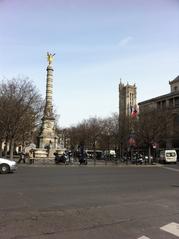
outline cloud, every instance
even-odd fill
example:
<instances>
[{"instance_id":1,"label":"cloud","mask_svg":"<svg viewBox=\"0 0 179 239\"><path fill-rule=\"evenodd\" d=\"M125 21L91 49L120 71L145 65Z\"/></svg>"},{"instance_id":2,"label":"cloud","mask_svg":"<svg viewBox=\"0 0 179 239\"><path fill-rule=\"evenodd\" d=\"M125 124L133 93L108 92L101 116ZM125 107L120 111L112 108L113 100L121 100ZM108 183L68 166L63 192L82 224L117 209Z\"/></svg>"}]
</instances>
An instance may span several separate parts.
<instances>
[{"instance_id":1,"label":"cloud","mask_svg":"<svg viewBox=\"0 0 179 239\"><path fill-rule=\"evenodd\" d=\"M133 37L129 36L127 37L126 37L120 40L117 45L119 47L125 47L126 46L132 41Z\"/></svg>"}]
</instances>

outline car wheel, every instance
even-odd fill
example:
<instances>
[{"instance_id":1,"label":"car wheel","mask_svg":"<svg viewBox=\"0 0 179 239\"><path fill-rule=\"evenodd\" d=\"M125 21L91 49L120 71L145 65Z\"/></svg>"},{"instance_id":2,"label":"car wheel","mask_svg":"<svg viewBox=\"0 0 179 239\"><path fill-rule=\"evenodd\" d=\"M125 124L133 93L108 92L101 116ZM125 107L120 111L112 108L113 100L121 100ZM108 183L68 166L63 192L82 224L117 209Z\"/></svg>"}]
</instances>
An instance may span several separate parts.
<instances>
[{"instance_id":1,"label":"car wheel","mask_svg":"<svg viewBox=\"0 0 179 239\"><path fill-rule=\"evenodd\" d=\"M5 174L10 172L10 169L8 165L7 164L3 164L1 165L0 166L0 172L1 174Z\"/></svg>"}]
</instances>

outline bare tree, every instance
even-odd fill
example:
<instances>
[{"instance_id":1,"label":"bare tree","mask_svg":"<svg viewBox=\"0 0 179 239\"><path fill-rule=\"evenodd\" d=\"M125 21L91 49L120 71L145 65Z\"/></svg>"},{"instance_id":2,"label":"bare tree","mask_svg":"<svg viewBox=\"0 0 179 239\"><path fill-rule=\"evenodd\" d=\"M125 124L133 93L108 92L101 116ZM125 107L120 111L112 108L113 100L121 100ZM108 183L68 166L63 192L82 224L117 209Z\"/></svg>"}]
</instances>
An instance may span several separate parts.
<instances>
[{"instance_id":1,"label":"bare tree","mask_svg":"<svg viewBox=\"0 0 179 239\"><path fill-rule=\"evenodd\" d=\"M114 114L110 117L106 118L102 119L103 118L92 117L86 120L84 120L76 126L66 129L65 130L68 135L70 139L71 148L77 148L78 145L82 145L89 149L93 149L94 151L97 149L107 150L108 149L116 149L118 146L118 114Z\"/></svg>"},{"instance_id":2,"label":"bare tree","mask_svg":"<svg viewBox=\"0 0 179 239\"><path fill-rule=\"evenodd\" d=\"M28 79L13 79L8 81L0 83L0 102L1 100L0 115L1 115L0 120L4 128L4 134L0 137L7 140L10 144L10 158L13 158L13 154L14 146L15 141L21 141L22 143L24 137L28 137L25 139L29 139L39 120L41 115L42 109L42 99L35 87Z\"/></svg>"},{"instance_id":3,"label":"bare tree","mask_svg":"<svg viewBox=\"0 0 179 239\"><path fill-rule=\"evenodd\" d=\"M112 114L112 116L105 118L101 120L101 134L99 139L98 142L100 149L107 150L113 149L117 150L118 148L118 141L119 127L118 114Z\"/></svg>"},{"instance_id":4,"label":"bare tree","mask_svg":"<svg viewBox=\"0 0 179 239\"><path fill-rule=\"evenodd\" d=\"M132 121L130 117L131 116L123 115L119 115L118 138L118 145L120 157L122 157L124 153L127 149L128 145L128 139L130 135L132 128Z\"/></svg>"},{"instance_id":5,"label":"bare tree","mask_svg":"<svg viewBox=\"0 0 179 239\"><path fill-rule=\"evenodd\" d=\"M0 98L0 151L0 157L2 157L2 150L3 152L2 145L3 141L5 141L6 135L5 129L5 125L6 119L5 114L2 114L1 112L2 112L4 111L6 106L5 105L2 98Z\"/></svg>"},{"instance_id":6,"label":"bare tree","mask_svg":"<svg viewBox=\"0 0 179 239\"><path fill-rule=\"evenodd\" d=\"M140 145L147 145L148 148L149 162L151 158L150 156L151 154L151 147L153 143L157 143L161 141L163 139L167 138L170 133L171 120L172 120L171 116L168 110L164 110L160 111L155 109L146 109L141 112L140 111L139 119L135 122L134 127L136 136L137 136L139 146Z\"/></svg>"}]
</instances>

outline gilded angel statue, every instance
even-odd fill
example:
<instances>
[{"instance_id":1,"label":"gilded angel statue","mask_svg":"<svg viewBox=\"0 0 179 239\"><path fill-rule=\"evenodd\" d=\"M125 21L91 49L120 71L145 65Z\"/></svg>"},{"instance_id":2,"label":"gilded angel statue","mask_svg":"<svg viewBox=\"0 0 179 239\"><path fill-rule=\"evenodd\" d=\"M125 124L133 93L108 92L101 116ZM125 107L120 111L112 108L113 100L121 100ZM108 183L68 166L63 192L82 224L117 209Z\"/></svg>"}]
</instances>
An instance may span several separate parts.
<instances>
[{"instance_id":1,"label":"gilded angel statue","mask_svg":"<svg viewBox=\"0 0 179 239\"><path fill-rule=\"evenodd\" d=\"M48 52L47 53L47 58L49 65L52 63L55 53L53 54L52 54Z\"/></svg>"}]
</instances>

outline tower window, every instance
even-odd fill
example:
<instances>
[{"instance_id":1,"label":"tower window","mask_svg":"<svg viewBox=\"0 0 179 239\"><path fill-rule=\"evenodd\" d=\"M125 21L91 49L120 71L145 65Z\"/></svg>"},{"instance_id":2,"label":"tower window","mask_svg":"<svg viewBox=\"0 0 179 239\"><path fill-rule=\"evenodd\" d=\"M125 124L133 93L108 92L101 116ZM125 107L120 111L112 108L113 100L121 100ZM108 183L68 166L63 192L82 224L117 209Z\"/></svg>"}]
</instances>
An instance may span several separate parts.
<instances>
[{"instance_id":1,"label":"tower window","mask_svg":"<svg viewBox=\"0 0 179 239\"><path fill-rule=\"evenodd\" d=\"M177 91L178 89L178 87L176 85L174 88L174 91Z\"/></svg>"}]
</instances>

